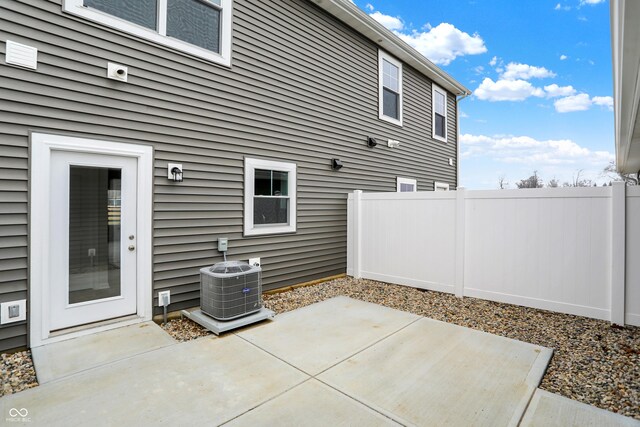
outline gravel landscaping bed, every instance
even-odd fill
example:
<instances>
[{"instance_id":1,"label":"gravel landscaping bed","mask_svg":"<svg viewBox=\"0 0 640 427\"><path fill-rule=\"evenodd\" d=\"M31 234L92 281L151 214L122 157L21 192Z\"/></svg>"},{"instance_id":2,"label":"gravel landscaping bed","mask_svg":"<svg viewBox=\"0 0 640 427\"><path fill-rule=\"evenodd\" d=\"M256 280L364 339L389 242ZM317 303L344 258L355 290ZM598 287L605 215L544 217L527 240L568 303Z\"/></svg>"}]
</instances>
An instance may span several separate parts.
<instances>
[{"instance_id":1,"label":"gravel landscaping bed","mask_svg":"<svg viewBox=\"0 0 640 427\"><path fill-rule=\"evenodd\" d=\"M611 411L640 419L640 327L613 328L609 322L471 298L459 299L452 295L366 280L345 278L264 297L265 305L277 313L285 312L341 295L374 303L435 319L555 349L554 355L540 386L542 389ZM182 341L210 333L186 318L169 322L164 328L175 338Z\"/></svg>"},{"instance_id":2,"label":"gravel landscaping bed","mask_svg":"<svg viewBox=\"0 0 640 427\"><path fill-rule=\"evenodd\" d=\"M11 354L1 354L2 364L0 368L0 379L2 386L0 389L0 397L6 395L18 392L38 385L30 351L24 351Z\"/></svg>"}]
</instances>

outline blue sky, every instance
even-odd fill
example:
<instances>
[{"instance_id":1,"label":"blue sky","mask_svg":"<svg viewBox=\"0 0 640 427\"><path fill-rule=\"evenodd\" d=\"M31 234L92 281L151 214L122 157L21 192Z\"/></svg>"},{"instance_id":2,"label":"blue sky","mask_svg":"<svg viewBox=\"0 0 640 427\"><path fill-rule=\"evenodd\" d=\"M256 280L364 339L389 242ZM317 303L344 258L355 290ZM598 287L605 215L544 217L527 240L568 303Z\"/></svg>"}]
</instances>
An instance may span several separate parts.
<instances>
[{"instance_id":1,"label":"blue sky","mask_svg":"<svg viewBox=\"0 0 640 427\"><path fill-rule=\"evenodd\" d=\"M614 158L614 118L612 108L612 81L609 14L609 2L605 0L518 0L417 1L405 0L354 1L357 5L397 34L471 90L474 94L461 102L461 185L471 189L497 188L499 176L504 176L510 187L536 170L546 183L552 179L570 183L580 170L582 177L601 183L609 180L600 173Z\"/></svg>"}]
</instances>

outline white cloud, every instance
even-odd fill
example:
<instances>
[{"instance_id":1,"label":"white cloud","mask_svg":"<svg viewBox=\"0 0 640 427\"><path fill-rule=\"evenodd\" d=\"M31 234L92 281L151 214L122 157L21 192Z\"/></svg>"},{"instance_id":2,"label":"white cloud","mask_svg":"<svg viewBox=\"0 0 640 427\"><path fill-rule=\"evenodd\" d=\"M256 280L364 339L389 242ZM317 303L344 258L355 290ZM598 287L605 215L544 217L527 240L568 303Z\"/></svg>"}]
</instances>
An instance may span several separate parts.
<instances>
[{"instance_id":1,"label":"white cloud","mask_svg":"<svg viewBox=\"0 0 640 427\"><path fill-rule=\"evenodd\" d=\"M545 92L541 89L535 87L525 80L507 80L501 79L495 82L490 78L485 78L480 85L473 93L478 99L492 101L522 101L532 96L543 97Z\"/></svg>"},{"instance_id":2,"label":"white cloud","mask_svg":"<svg viewBox=\"0 0 640 427\"><path fill-rule=\"evenodd\" d=\"M564 6L563 6L559 3L557 3L554 8L554 10L560 10L567 11L571 10L571 6L566 5Z\"/></svg>"},{"instance_id":3,"label":"white cloud","mask_svg":"<svg viewBox=\"0 0 640 427\"><path fill-rule=\"evenodd\" d=\"M546 166L559 165L587 167L592 166L606 166L608 162L614 159L614 155L606 151L594 151L582 146L571 140L566 139L554 140L540 140L527 136L491 136L464 134L459 137L462 145L462 156L466 158L482 156L503 163L516 163L529 165L533 168L542 168Z\"/></svg>"},{"instance_id":4,"label":"white cloud","mask_svg":"<svg viewBox=\"0 0 640 427\"><path fill-rule=\"evenodd\" d=\"M458 29L450 23L441 23L434 28L429 22L422 26L421 30L405 31L405 26L401 17L388 15L376 10L369 2L365 7L369 12L369 16L393 32L403 40L431 61L439 65L448 65L456 58L460 56L485 53L487 49L482 38L477 34L471 35Z\"/></svg>"},{"instance_id":5,"label":"white cloud","mask_svg":"<svg viewBox=\"0 0 640 427\"><path fill-rule=\"evenodd\" d=\"M563 54L561 55L560 56L560 60L563 61L569 58L568 57L568 56Z\"/></svg>"},{"instance_id":6,"label":"white cloud","mask_svg":"<svg viewBox=\"0 0 640 427\"><path fill-rule=\"evenodd\" d=\"M378 11L376 11L370 14L371 17L384 26L388 29L394 31L399 31L404 28L404 24L399 17L395 17L388 15L386 15Z\"/></svg>"},{"instance_id":7,"label":"white cloud","mask_svg":"<svg viewBox=\"0 0 640 427\"><path fill-rule=\"evenodd\" d=\"M613 110L613 98L610 96L606 96L602 97L598 96L594 96L592 99L593 104L606 107L611 111Z\"/></svg>"},{"instance_id":8,"label":"white cloud","mask_svg":"<svg viewBox=\"0 0 640 427\"><path fill-rule=\"evenodd\" d=\"M605 107L612 112L613 108L613 98L609 96L594 96L592 99L587 93L580 93L580 94L564 97L559 99L554 102L554 106L557 112L562 113L588 110L594 105Z\"/></svg>"},{"instance_id":9,"label":"white cloud","mask_svg":"<svg viewBox=\"0 0 640 427\"><path fill-rule=\"evenodd\" d=\"M498 59L497 56L493 56L489 63L489 65L493 67L498 63Z\"/></svg>"},{"instance_id":10,"label":"white cloud","mask_svg":"<svg viewBox=\"0 0 640 427\"><path fill-rule=\"evenodd\" d=\"M407 34L395 31L398 36L433 62L440 65L448 65L457 57L467 55L472 55L485 53L487 49L482 38L477 34L470 35L458 29L450 23L442 23L434 27L430 28L426 31L417 31Z\"/></svg>"},{"instance_id":11,"label":"white cloud","mask_svg":"<svg viewBox=\"0 0 640 427\"><path fill-rule=\"evenodd\" d=\"M557 75L544 67L538 67L520 63L516 63L510 62L506 67L502 73L502 79L512 80L521 79L528 80L532 78L547 78L554 77Z\"/></svg>"},{"instance_id":12,"label":"white cloud","mask_svg":"<svg viewBox=\"0 0 640 427\"><path fill-rule=\"evenodd\" d=\"M582 92L581 94L564 97L555 101L554 106L557 112L563 113L567 112L582 111L588 110L591 106L592 102L588 94Z\"/></svg>"},{"instance_id":13,"label":"white cloud","mask_svg":"<svg viewBox=\"0 0 640 427\"><path fill-rule=\"evenodd\" d=\"M560 97L565 97L573 95L577 92L572 86L558 86L556 83L543 87L549 98Z\"/></svg>"},{"instance_id":14,"label":"white cloud","mask_svg":"<svg viewBox=\"0 0 640 427\"><path fill-rule=\"evenodd\" d=\"M580 0L580 5L594 5L602 3L603 3L607 0Z\"/></svg>"}]
</instances>

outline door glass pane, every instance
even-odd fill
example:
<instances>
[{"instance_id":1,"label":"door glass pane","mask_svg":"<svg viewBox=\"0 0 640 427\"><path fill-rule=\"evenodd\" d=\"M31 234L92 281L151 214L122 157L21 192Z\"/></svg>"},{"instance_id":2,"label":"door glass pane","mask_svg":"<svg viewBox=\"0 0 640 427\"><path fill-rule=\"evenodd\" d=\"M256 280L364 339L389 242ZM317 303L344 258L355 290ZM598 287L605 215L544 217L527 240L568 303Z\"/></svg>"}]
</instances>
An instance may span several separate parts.
<instances>
[{"instance_id":1,"label":"door glass pane","mask_svg":"<svg viewBox=\"0 0 640 427\"><path fill-rule=\"evenodd\" d=\"M133 23L150 29L157 30L157 0L137 0L133 1L129 0L84 0L84 6L93 8Z\"/></svg>"},{"instance_id":2,"label":"door glass pane","mask_svg":"<svg viewBox=\"0 0 640 427\"><path fill-rule=\"evenodd\" d=\"M118 296L121 294L120 254L121 174L121 169L77 166L71 165L70 170L69 209L69 303L72 304Z\"/></svg>"},{"instance_id":3,"label":"door glass pane","mask_svg":"<svg viewBox=\"0 0 640 427\"><path fill-rule=\"evenodd\" d=\"M167 9L167 35L220 54L219 38L220 40L220 10L199 0L168 0Z\"/></svg>"}]
</instances>

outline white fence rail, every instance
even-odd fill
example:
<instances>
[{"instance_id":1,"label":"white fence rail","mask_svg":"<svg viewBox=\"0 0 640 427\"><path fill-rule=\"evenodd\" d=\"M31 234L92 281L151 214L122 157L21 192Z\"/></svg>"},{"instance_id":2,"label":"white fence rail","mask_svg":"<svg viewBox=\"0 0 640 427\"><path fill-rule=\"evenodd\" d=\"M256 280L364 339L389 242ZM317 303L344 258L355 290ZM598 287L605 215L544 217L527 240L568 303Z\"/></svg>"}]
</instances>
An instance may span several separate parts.
<instances>
[{"instance_id":1,"label":"white fence rail","mask_svg":"<svg viewBox=\"0 0 640 427\"><path fill-rule=\"evenodd\" d=\"M352 193L348 201L348 275L439 291L608 320L620 324L626 323L640 326L640 187L626 187L621 184L602 188L558 188L554 189L393 193Z\"/></svg>"}]
</instances>

